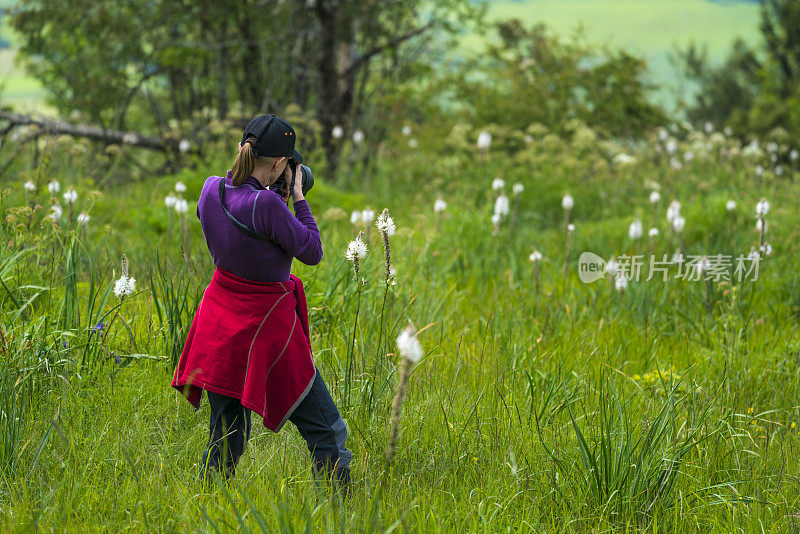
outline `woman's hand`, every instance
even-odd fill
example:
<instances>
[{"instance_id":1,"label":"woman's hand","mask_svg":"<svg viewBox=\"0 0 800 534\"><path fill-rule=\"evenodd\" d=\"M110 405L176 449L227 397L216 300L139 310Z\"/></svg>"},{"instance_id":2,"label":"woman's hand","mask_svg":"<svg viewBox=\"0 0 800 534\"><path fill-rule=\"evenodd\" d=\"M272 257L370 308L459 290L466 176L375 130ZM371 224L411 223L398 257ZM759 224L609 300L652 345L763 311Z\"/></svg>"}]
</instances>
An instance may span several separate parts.
<instances>
[{"instance_id":1,"label":"woman's hand","mask_svg":"<svg viewBox=\"0 0 800 534\"><path fill-rule=\"evenodd\" d=\"M302 190L302 172L300 164L296 164L294 176L295 184L294 188L292 192L293 198L293 202L305 199ZM291 178L287 178L287 189L289 186ZM291 170L287 164L287 171L291 176Z\"/></svg>"}]
</instances>

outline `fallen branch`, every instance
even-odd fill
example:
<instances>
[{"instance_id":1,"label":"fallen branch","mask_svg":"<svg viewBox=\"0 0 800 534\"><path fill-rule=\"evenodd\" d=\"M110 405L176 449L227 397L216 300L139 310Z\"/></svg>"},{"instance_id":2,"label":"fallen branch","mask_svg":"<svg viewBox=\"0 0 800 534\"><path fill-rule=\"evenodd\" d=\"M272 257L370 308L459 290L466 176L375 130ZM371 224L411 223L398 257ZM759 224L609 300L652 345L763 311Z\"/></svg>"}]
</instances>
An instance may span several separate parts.
<instances>
[{"instance_id":1,"label":"fallen branch","mask_svg":"<svg viewBox=\"0 0 800 534\"><path fill-rule=\"evenodd\" d=\"M137 133L106 129L96 126L68 123L64 121L41 118L37 119L27 115L18 114L7 111L0 111L0 120L9 121L9 127L32 125L37 126L43 133L59 134L92 139L112 144L128 145L162 151L180 151L184 152L188 150L189 145L187 140L167 140L157 137L141 135Z\"/></svg>"}]
</instances>

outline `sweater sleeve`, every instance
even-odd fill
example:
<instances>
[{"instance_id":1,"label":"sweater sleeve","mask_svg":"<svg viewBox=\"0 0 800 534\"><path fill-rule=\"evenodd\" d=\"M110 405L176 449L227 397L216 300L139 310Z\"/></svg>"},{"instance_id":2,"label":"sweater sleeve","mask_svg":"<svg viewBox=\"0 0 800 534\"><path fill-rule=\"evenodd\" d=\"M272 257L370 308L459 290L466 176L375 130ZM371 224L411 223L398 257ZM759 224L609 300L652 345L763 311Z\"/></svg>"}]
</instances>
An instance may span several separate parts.
<instances>
[{"instance_id":1,"label":"sweater sleeve","mask_svg":"<svg viewBox=\"0 0 800 534\"><path fill-rule=\"evenodd\" d=\"M259 204L255 209L257 221L256 231L265 233L274 242L286 251L287 255L294 257L306 265L317 265L321 260L323 255L319 231L307 201L303 199L294 203L295 215L291 212L278 195L273 192L261 195L255 200Z\"/></svg>"}]
</instances>

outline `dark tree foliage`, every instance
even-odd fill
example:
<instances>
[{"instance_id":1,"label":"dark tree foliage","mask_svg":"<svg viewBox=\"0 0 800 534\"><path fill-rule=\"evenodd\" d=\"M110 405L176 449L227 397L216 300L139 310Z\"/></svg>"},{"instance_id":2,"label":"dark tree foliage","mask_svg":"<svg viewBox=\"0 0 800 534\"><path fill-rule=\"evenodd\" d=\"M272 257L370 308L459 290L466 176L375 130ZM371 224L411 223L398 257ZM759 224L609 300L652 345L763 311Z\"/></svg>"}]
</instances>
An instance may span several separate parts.
<instances>
[{"instance_id":1,"label":"dark tree foliage","mask_svg":"<svg viewBox=\"0 0 800 534\"><path fill-rule=\"evenodd\" d=\"M795 0L765 0L762 5L760 29L765 41L766 49L772 61L776 64L779 77L778 90L781 96L787 97L795 93L800 77L800 3Z\"/></svg>"},{"instance_id":2,"label":"dark tree foliage","mask_svg":"<svg viewBox=\"0 0 800 534\"><path fill-rule=\"evenodd\" d=\"M410 44L431 42L431 35L456 32L484 12L466 0L239 0L235 2L170 0L30 0L17 7L10 20L21 37L21 53L27 60L28 68L48 89L51 104L64 114L77 114L86 121L121 130L131 129L162 135L174 129L175 121L188 122L199 137L212 117L225 118L238 109L237 118L268 112L281 113L290 103L299 105L322 124L322 141L331 170L336 168L340 146L329 135L335 124L349 132L367 122L374 110L371 87L380 82L383 91L423 72L407 64L432 62L425 52L412 55L405 53ZM388 63L394 66L391 70L379 67Z\"/></svg>"},{"instance_id":3,"label":"dark tree foliage","mask_svg":"<svg viewBox=\"0 0 800 534\"><path fill-rule=\"evenodd\" d=\"M694 103L686 110L689 120L696 124L711 122L715 124L726 124L743 109L751 109L759 92L758 76L764 66L743 40L735 40L723 65L716 67L710 65L707 49L693 44L679 52L677 64L683 76L690 80L699 81L698 88Z\"/></svg>"}]
</instances>

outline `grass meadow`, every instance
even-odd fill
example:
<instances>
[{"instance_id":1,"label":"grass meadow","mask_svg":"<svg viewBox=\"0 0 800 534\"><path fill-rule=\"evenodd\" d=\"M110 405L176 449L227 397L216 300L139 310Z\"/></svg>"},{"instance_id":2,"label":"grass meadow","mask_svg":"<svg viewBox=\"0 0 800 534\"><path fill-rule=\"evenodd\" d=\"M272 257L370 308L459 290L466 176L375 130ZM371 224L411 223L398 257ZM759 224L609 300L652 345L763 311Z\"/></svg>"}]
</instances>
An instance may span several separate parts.
<instances>
[{"instance_id":1,"label":"grass meadow","mask_svg":"<svg viewBox=\"0 0 800 534\"><path fill-rule=\"evenodd\" d=\"M208 435L208 401L197 412L169 386L191 319L213 270L194 209L205 177L224 174L232 159L145 181L103 186L103 176L86 176L66 142L44 165L20 170L20 181L2 184L0 262L3 368L0 385L0 531L132 531L369 532L785 532L798 530L800 446L800 367L798 247L798 167L789 162L780 177L768 170L757 180L752 169L767 153L741 154L738 140L679 132L679 156L691 151L680 170L667 163L656 137L634 150L634 163L608 160L608 145L582 127L565 139L541 132L510 157L497 139L485 157L475 157L473 131L450 138L442 156L407 148L402 136L384 148L375 175L353 171L345 185L333 187L321 173L307 199L320 227L324 256L319 266L292 265L307 290L313 355L348 425L353 474L351 499L343 502L312 478L305 444L292 425L273 435L254 414L252 438L231 482L205 493L194 477ZM684 254L747 254L759 241L754 209L763 196L771 202L766 236L773 253L761 259L757 280L704 282L678 279L673 265L668 279L631 280L621 293L605 279L587 285L579 280L577 256L587 250L603 256L650 253L648 228L657 226L656 255L673 255L665 209L673 198L681 202ZM397 451L391 463L384 460L399 361L394 340L410 319L417 326L425 355L413 369L403 407ZM396 285L384 285L385 256L376 226L350 223L352 210L389 208L398 230L390 239ZM72 216L66 208L56 225L48 219L49 180L79 192ZM368 250L359 273L366 282L359 297L351 263L343 257L347 243L366 227ZM186 184L188 249L176 214L170 215L163 200L179 179ZM112 291L124 252L136 293L120 301ZM491 220L499 176L512 208L495 233ZM567 238L561 201L567 192L574 197L572 248L565 272ZM635 217L643 221L644 237L632 241L627 230ZM649 196L656 187L661 195L655 223ZM541 251L538 288L530 253ZM432 210L438 194L448 203L440 216ZM73 221L81 210L91 217L84 227ZM23 180L33 179L36 191L25 194ZM348 360L355 366L350 384L345 383ZM525 186L518 197L510 192L514 182Z\"/></svg>"}]
</instances>

